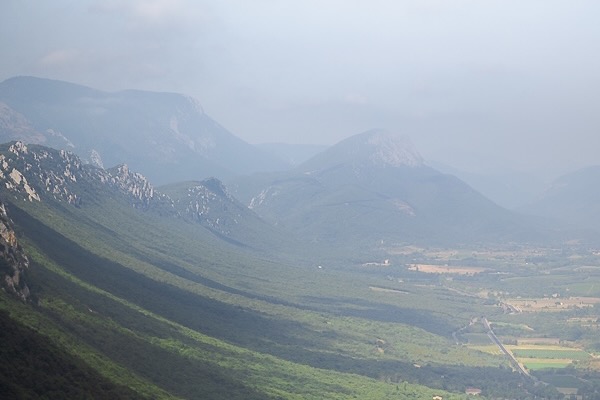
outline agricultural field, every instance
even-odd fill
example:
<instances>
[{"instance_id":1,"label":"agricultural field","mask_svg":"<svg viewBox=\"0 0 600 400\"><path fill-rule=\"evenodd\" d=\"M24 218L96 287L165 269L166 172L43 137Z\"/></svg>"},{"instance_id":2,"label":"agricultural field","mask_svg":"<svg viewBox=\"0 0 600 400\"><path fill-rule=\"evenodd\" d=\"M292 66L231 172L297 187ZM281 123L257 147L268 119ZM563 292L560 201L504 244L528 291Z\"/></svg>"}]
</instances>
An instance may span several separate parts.
<instances>
[{"instance_id":1,"label":"agricultural field","mask_svg":"<svg viewBox=\"0 0 600 400\"><path fill-rule=\"evenodd\" d=\"M505 300L506 303L514 307L521 312L552 312L563 311L571 309L591 307L600 303L600 298L596 297L569 297L549 296L551 297L535 298L513 298Z\"/></svg>"},{"instance_id":2,"label":"agricultural field","mask_svg":"<svg viewBox=\"0 0 600 400\"><path fill-rule=\"evenodd\" d=\"M518 345L523 345L521 346L530 345L558 345L560 344L560 340L559 338L537 337L533 337L529 338L519 338L518 341Z\"/></svg>"},{"instance_id":3,"label":"agricultural field","mask_svg":"<svg viewBox=\"0 0 600 400\"><path fill-rule=\"evenodd\" d=\"M473 275L481 273L487 269L478 267L456 266L437 265L427 264L413 264L408 266L409 271L416 271L431 274L444 274L467 275Z\"/></svg>"},{"instance_id":4,"label":"agricultural field","mask_svg":"<svg viewBox=\"0 0 600 400\"><path fill-rule=\"evenodd\" d=\"M481 344L479 345L469 345L469 348L490 354L500 356L503 354L502 352L497 345L493 344Z\"/></svg>"},{"instance_id":5,"label":"agricultural field","mask_svg":"<svg viewBox=\"0 0 600 400\"><path fill-rule=\"evenodd\" d=\"M590 354L582 350L578 349L560 346L524 345L510 345L506 348L513 353L515 358L529 370L533 370L549 368L564 368L576 362L586 360L590 358Z\"/></svg>"}]
</instances>

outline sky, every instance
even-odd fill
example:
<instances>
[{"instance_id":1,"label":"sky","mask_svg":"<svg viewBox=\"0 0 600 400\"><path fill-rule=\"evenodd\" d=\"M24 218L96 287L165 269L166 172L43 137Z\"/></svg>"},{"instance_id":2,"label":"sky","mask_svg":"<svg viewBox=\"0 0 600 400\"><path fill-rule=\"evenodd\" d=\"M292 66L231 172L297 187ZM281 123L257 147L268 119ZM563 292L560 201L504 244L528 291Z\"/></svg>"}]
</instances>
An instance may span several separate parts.
<instances>
[{"instance_id":1,"label":"sky","mask_svg":"<svg viewBox=\"0 0 600 400\"><path fill-rule=\"evenodd\" d=\"M582 167L600 164L600 1L508 0L363 0L212 0L2 0L0 7L0 81L21 74L69 81L108 91L131 89L177 92L196 97L207 113L237 136L251 143L278 142L330 145L368 129L383 128L409 136L426 160L434 160L469 172L521 171L538 174L556 175Z\"/></svg>"}]
</instances>

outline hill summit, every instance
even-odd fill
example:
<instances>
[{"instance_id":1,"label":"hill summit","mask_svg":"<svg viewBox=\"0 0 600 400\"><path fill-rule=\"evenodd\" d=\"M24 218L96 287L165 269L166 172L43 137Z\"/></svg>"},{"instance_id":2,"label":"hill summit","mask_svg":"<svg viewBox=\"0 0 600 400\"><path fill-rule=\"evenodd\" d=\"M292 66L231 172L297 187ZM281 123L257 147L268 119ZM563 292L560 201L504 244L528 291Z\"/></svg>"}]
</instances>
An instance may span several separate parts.
<instances>
[{"instance_id":1,"label":"hill summit","mask_svg":"<svg viewBox=\"0 0 600 400\"><path fill-rule=\"evenodd\" d=\"M321 169L341 164L366 165L381 167L389 166L394 167L406 166L411 167L416 167L424 165L423 159L407 136L382 129L373 129L357 135L352 136L331 147L303 164L300 168L305 170L314 169Z\"/></svg>"}]
</instances>

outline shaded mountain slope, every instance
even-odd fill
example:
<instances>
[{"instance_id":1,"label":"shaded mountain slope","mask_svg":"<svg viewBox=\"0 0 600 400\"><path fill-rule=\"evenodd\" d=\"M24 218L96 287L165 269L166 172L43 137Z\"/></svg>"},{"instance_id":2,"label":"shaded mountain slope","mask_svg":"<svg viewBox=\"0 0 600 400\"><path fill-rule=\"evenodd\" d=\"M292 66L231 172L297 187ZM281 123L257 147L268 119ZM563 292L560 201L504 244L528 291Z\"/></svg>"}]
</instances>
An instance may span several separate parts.
<instances>
[{"instance_id":1,"label":"shaded mountain slope","mask_svg":"<svg viewBox=\"0 0 600 400\"><path fill-rule=\"evenodd\" d=\"M54 398L122 399L142 399L147 398L126 387L115 384L78 358L66 353L56 346L49 343L48 339L35 331L15 321L5 311L0 311L0 367L0 397L4 399L26 399L30 400Z\"/></svg>"}]
</instances>

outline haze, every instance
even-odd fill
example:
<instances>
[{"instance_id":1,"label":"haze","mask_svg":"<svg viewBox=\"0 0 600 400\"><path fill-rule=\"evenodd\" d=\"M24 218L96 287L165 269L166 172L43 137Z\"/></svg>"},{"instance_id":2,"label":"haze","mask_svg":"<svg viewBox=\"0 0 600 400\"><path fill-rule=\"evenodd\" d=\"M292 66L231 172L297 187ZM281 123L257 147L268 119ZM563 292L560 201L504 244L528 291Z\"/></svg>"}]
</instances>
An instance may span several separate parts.
<instances>
[{"instance_id":1,"label":"haze","mask_svg":"<svg viewBox=\"0 0 600 400\"><path fill-rule=\"evenodd\" d=\"M550 177L581 167L598 164L600 113L600 57L596 49L600 39L600 3L589 1L369 1L193 1L189 0L123 1L65 1L41 2L6 0L0 6L0 44L3 54L0 66L0 81L20 74L65 80L105 90L135 89L182 92L198 98L206 112L238 136L251 143L272 142L330 144L370 128L380 127L408 134L425 158L468 171L523 171Z\"/></svg>"}]
</instances>

